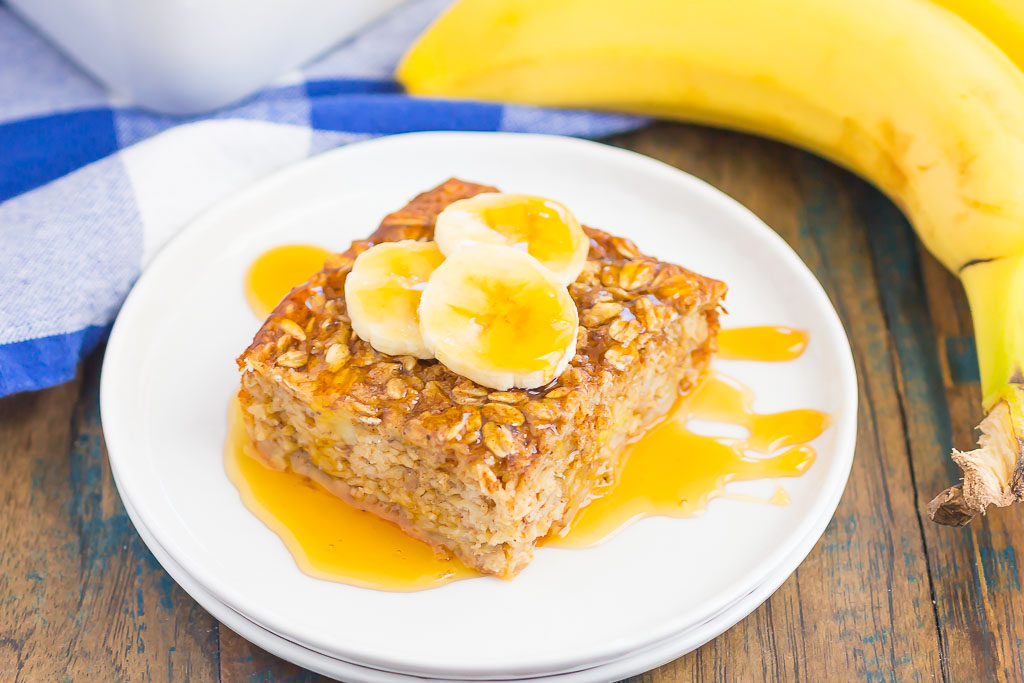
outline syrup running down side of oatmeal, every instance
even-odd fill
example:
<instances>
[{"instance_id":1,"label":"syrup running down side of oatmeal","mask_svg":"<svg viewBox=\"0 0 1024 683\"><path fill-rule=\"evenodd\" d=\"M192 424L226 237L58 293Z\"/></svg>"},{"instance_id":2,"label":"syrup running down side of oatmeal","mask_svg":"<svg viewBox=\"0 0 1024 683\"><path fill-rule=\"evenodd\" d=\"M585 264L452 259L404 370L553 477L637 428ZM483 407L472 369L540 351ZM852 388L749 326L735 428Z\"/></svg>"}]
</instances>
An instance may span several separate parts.
<instances>
[{"instance_id":1,"label":"syrup running down side of oatmeal","mask_svg":"<svg viewBox=\"0 0 1024 683\"><path fill-rule=\"evenodd\" d=\"M807 443L821 434L828 425L828 415L816 410L802 409L761 415L752 411L753 392L734 379L713 371L690 395L682 397L667 417L650 428L629 447L611 490L595 492L596 499L583 509L568 527L550 538L547 544L565 547L585 547L601 541L635 519L651 516L692 517L703 511L714 498L736 496L725 492L729 482L801 476L814 463L815 452ZM750 434L743 438L728 438L704 435L691 430L689 423L694 418L744 427ZM788 496L782 488L764 502L745 495L738 499L788 505ZM768 457L751 457L747 451L753 451Z\"/></svg>"},{"instance_id":2,"label":"syrup running down side of oatmeal","mask_svg":"<svg viewBox=\"0 0 1024 683\"><path fill-rule=\"evenodd\" d=\"M372 588L397 591L419 590L478 575L457 560L439 557L430 545L408 535L396 524L347 503L308 478L290 471L278 471L265 464L245 432L240 405L234 399L230 405L225 465L229 478L237 488L246 507L282 539L303 572L318 578Z\"/></svg>"},{"instance_id":3,"label":"syrup running down side of oatmeal","mask_svg":"<svg viewBox=\"0 0 1024 683\"><path fill-rule=\"evenodd\" d=\"M615 484L595 493L594 499L566 528L544 540L544 545L581 548L601 541L635 519L650 516L694 517L717 497L784 506L790 498L780 485L768 499L726 492L729 482L797 477L806 472L816 457L810 443L828 427L829 415L809 408L762 414L752 411L754 393L736 380L712 370L694 392L680 398L671 413L631 443L616 474ZM398 525L346 503L303 475L268 468L246 436L238 403L232 401L224 464L246 507L282 539L302 571L317 578L396 592L424 589L478 575L456 559L439 557L429 545L404 533ZM308 245L289 245L270 250L250 266L245 283L246 296L257 316L263 317L295 286L321 268L328 251ZM721 330L718 358L780 363L798 358L808 346L808 333L776 325ZM691 430L691 419L741 426L748 434L739 438L710 436Z\"/></svg>"}]
</instances>

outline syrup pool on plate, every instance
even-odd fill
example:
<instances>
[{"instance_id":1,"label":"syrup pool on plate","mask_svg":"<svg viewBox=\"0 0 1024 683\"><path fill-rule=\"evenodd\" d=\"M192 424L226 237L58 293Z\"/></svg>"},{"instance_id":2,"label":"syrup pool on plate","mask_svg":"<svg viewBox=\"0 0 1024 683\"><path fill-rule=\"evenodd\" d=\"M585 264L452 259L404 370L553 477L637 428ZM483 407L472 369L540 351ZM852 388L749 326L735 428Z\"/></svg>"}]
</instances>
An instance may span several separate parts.
<instances>
[{"instance_id":1,"label":"syrup pool on plate","mask_svg":"<svg viewBox=\"0 0 1024 683\"><path fill-rule=\"evenodd\" d=\"M599 542L633 520L649 516L692 517L703 511L714 497L729 497L772 504L788 504L789 500L783 489L778 489L770 498L762 500L726 493L725 487L729 482L801 476L814 462L815 452L807 443L821 434L827 426L828 416L818 410L801 409L769 414L752 412L753 392L735 380L713 371L690 395L682 398L666 418L650 428L630 446L610 491L596 491L596 499L583 509L566 529L548 539L548 544L566 547L584 547ZM739 439L703 435L690 430L689 423L693 418L743 426L750 434ZM748 450L768 456L750 456Z\"/></svg>"},{"instance_id":2,"label":"syrup pool on plate","mask_svg":"<svg viewBox=\"0 0 1024 683\"><path fill-rule=\"evenodd\" d=\"M779 326L758 326L721 330L717 339L718 348L716 358L734 360L750 360L768 362L788 361L799 357L807 347L808 335L805 331Z\"/></svg>"},{"instance_id":3,"label":"syrup pool on plate","mask_svg":"<svg viewBox=\"0 0 1024 683\"><path fill-rule=\"evenodd\" d=\"M733 378L712 371L694 391L680 399L670 414L632 442L617 473L615 485L595 492L594 498L566 528L544 540L545 545L580 548L597 543L635 519L648 516L693 517L716 498L776 505L787 505L790 497L780 485L768 499L726 492L729 482L801 476L814 463L815 451L807 444L828 428L828 414L806 408L759 415L751 409L754 393ZM419 590L478 575L456 559L439 557L429 545L404 533L397 525L348 504L304 476L265 466L246 436L238 403L232 402L224 464L246 507L281 538L303 571L318 578L385 590ZM245 285L247 298L256 314L263 317L290 291L322 266L328 251L307 245L291 245L272 249L250 266ZM805 332L784 327L764 326L721 330L718 357L771 363L792 360L801 355L809 342ZM710 436L691 430L690 421L696 419L743 427L748 434L741 438Z\"/></svg>"},{"instance_id":4,"label":"syrup pool on plate","mask_svg":"<svg viewBox=\"0 0 1024 683\"><path fill-rule=\"evenodd\" d=\"M250 266L246 274L244 284L246 297L250 307L256 315L262 318L266 317L289 292L292 288L304 282L313 274L321 269L331 252L318 246L302 244L291 244L273 248L260 255Z\"/></svg>"},{"instance_id":5,"label":"syrup pool on plate","mask_svg":"<svg viewBox=\"0 0 1024 683\"><path fill-rule=\"evenodd\" d=\"M457 560L439 557L428 544L408 535L395 524L347 503L304 476L288 471L277 471L265 465L246 435L239 403L233 399L230 409L225 465L229 477L239 491L245 506L282 539L303 572L318 578L385 590L418 590L477 575Z\"/></svg>"}]
</instances>

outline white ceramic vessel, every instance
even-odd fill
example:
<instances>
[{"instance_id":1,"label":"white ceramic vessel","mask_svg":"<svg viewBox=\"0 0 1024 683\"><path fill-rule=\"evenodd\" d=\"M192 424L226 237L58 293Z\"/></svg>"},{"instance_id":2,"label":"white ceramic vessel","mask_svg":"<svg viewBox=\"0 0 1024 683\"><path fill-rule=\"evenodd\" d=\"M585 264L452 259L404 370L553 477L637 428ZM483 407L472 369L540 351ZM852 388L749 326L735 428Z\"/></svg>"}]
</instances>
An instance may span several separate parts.
<instances>
[{"instance_id":1,"label":"white ceramic vessel","mask_svg":"<svg viewBox=\"0 0 1024 683\"><path fill-rule=\"evenodd\" d=\"M145 0L8 0L8 4L101 82L139 106L168 114L192 114L215 109L251 94L275 78L317 56L402 2L399 0Z\"/></svg>"},{"instance_id":2,"label":"white ceramic vessel","mask_svg":"<svg viewBox=\"0 0 1024 683\"><path fill-rule=\"evenodd\" d=\"M833 308L811 273L782 239L746 209L700 180L640 155L590 142L556 137L477 133L426 133L391 137L345 147L301 163L253 186L196 221L159 253L128 298L108 343L101 389L101 408L111 463L123 496L157 544L215 599L267 631L329 657L369 668L429 677L495 679L560 674L614 663L700 626L764 586L777 585L794 570L831 518L848 476L855 439L857 388L848 342ZM698 519L651 518L633 524L603 544L584 550L540 549L533 563L511 583L485 577L416 593L378 592L317 580L301 573L280 540L244 508L222 467L226 407L239 379L233 361L260 323L245 305L241 284L247 266L262 250L286 242L309 242L340 250L373 230L383 215L452 175L510 190L551 196L568 205L585 223L633 238L644 251L722 279L730 284L726 325L781 324L809 330L811 344L799 360L779 364L717 361L717 367L755 389L758 412L811 406L831 413L833 425L813 443L819 459L803 477L783 481L793 503L783 508L720 499ZM768 495L775 482L750 483L744 492Z\"/></svg>"}]
</instances>

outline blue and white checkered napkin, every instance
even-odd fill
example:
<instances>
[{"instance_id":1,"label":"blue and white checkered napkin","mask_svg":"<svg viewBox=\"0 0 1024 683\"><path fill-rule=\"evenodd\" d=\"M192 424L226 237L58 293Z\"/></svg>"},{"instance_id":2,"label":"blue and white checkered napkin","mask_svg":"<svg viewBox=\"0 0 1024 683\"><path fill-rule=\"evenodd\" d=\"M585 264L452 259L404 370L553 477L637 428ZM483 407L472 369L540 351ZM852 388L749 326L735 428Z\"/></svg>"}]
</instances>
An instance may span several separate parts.
<instances>
[{"instance_id":1,"label":"blue and white checkered napkin","mask_svg":"<svg viewBox=\"0 0 1024 683\"><path fill-rule=\"evenodd\" d=\"M184 224L214 202L275 169L336 146L381 135L421 130L530 131L596 138L642 125L637 118L506 105L418 99L401 94L391 75L403 51L448 1L424 0L406 4L318 62L243 103L207 117L184 119L149 114L117 101L7 10L0 5L0 396L51 386L73 378L79 360L104 338L128 290L157 250Z\"/></svg>"}]
</instances>

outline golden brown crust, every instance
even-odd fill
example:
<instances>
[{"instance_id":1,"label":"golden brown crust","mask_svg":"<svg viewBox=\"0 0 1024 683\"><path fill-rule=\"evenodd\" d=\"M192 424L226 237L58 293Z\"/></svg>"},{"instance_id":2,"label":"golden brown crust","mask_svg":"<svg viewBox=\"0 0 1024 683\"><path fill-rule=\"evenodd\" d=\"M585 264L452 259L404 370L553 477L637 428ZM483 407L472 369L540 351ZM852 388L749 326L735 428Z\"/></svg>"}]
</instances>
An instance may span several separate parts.
<instances>
[{"instance_id":1,"label":"golden brown crust","mask_svg":"<svg viewBox=\"0 0 1024 683\"><path fill-rule=\"evenodd\" d=\"M452 179L412 200L406 207L387 216L370 238L354 242L346 252L332 256L323 270L292 291L270 315L238 362L243 371L250 368L281 383L315 411L348 408L364 425L395 429L412 445L442 450L454 458L481 460L488 488L498 488L520 477L560 434L573 428L588 392L614 374L629 373L648 345L665 345L681 326L665 324L685 315L705 326L702 337L714 337L718 327L719 303L727 290L723 283L644 255L628 240L585 227L592 243L585 268L569 290L580 311L578 351L565 374L538 390L493 391L455 374L437 362L382 355L352 333L344 299L344 282L357 254L383 241L432 239L435 216L452 201L497 189ZM700 352L706 356L713 348L713 340Z\"/></svg>"}]
</instances>

